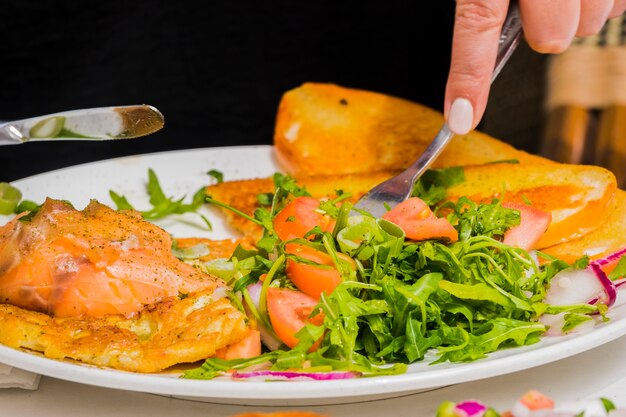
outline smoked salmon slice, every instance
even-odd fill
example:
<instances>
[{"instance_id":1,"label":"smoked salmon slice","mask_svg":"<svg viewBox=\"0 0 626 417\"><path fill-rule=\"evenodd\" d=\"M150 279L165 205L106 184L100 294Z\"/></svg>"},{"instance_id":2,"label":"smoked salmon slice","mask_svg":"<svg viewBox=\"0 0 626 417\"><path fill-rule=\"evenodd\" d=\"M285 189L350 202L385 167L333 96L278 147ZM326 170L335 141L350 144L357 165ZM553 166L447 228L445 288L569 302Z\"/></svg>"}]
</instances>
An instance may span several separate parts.
<instances>
[{"instance_id":1,"label":"smoked salmon slice","mask_svg":"<svg viewBox=\"0 0 626 417\"><path fill-rule=\"evenodd\" d=\"M27 220L19 216L0 228L0 302L60 317L97 317L112 314L131 315L164 298L218 287L222 281L178 260L172 253L172 240L167 232L141 218L140 214L132 211L118 212L94 200L81 212L64 201L47 199L38 212Z\"/></svg>"}]
</instances>

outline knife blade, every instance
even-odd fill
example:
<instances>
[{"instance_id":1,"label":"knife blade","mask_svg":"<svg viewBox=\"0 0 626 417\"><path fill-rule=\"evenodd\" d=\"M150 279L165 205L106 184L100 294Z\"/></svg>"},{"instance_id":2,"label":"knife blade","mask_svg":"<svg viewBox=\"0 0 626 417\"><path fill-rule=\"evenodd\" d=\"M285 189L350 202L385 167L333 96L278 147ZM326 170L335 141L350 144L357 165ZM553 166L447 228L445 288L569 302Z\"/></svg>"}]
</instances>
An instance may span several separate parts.
<instances>
[{"instance_id":1,"label":"knife blade","mask_svg":"<svg viewBox=\"0 0 626 417\"><path fill-rule=\"evenodd\" d=\"M93 141L134 138L144 136L160 130L164 125L164 117L160 111L153 106L145 105L131 105L129 106L105 107L76 110L35 117L26 119L0 123L0 145L20 144L34 141L81 140Z\"/></svg>"}]
</instances>

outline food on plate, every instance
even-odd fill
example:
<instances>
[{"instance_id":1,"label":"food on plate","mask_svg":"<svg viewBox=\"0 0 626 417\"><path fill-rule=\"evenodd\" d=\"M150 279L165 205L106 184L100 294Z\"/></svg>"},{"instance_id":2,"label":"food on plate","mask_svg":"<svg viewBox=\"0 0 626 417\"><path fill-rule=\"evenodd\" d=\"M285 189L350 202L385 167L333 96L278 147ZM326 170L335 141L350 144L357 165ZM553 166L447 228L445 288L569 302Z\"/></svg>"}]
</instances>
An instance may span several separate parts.
<instances>
[{"instance_id":1,"label":"food on plate","mask_svg":"<svg viewBox=\"0 0 626 417\"><path fill-rule=\"evenodd\" d=\"M508 201L503 203L503 207L519 211L520 215L520 224L512 227L504 233L502 242L508 245L518 247L527 251L537 248L539 242L548 229L552 221L552 213L548 211L544 211L533 206L525 203L512 202Z\"/></svg>"},{"instance_id":2,"label":"food on plate","mask_svg":"<svg viewBox=\"0 0 626 417\"><path fill-rule=\"evenodd\" d=\"M173 242L173 253L179 259L190 261L208 262L218 259L225 259L230 258L235 250L240 246L246 249L254 249L253 242L246 238L236 239L224 239L218 240L203 238L192 237L190 238L176 238ZM193 265L196 262L187 262Z\"/></svg>"},{"instance_id":3,"label":"food on plate","mask_svg":"<svg viewBox=\"0 0 626 417\"><path fill-rule=\"evenodd\" d=\"M536 245L537 248L544 248L579 237L596 229L614 207L611 205L616 191L616 179L611 172L603 168L592 166L557 164L544 165L490 164L489 165L464 167L464 180L447 189L447 198L454 200L464 196L474 201L489 201L495 197L500 197L506 202L528 203L534 207L552 214L552 220L546 232Z\"/></svg>"},{"instance_id":4,"label":"food on plate","mask_svg":"<svg viewBox=\"0 0 626 417\"><path fill-rule=\"evenodd\" d=\"M425 150L443 124L443 116L438 112L427 107L405 100L374 92L346 88L331 84L307 83L285 93L278 107L274 139L277 155L289 174L297 177L323 175L341 175L382 171L394 171L406 168ZM435 168L463 165L475 165L516 158L520 163L544 164L552 161L526 153L477 131L473 131L464 136L456 136L434 163Z\"/></svg>"},{"instance_id":5,"label":"food on plate","mask_svg":"<svg viewBox=\"0 0 626 417\"><path fill-rule=\"evenodd\" d=\"M568 262L574 262L575 258L583 255L587 255L591 258L598 258L606 256L619 250L624 247L626 232L626 192L618 189L615 194L614 203L615 208L606 214L599 216L602 220L598 228L579 238L544 249L544 252Z\"/></svg>"},{"instance_id":6,"label":"food on plate","mask_svg":"<svg viewBox=\"0 0 626 417\"><path fill-rule=\"evenodd\" d=\"M260 205L259 196L274 193L274 180L270 178L257 178L255 179L227 181L211 185L206 188L206 194L226 205L237 209L251 216ZM329 196L335 196L335 191L340 190L351 196L353 201L368 190L391 176L393 172L377 172L372 174L336 175L304 176L297 179L298 184L306 188L313 197L318 198ZM255 240L260 239L262 232L262 228L238 214L230 210L222 210L223 214L231 226L238 232Z\"/></svg>"},{"instance_id":7,"label":"food on plate","mask_svg":"<svg viewBox=\"0 0 626 417\"><path fill-rule=\"evenodd\" d=\"M218 288L195 292L181 299L177 296L165 298L154 304L146 307L130 318L115 314L95 318L83 317L69 317L59 318L7 304L0 304L0 342L8 346L42 352L47 357L57 359L69 358L90 364L137 372L158 372L179 363L192 363L215 355L217 351L240 341L249 331L245 315L232 305L227 297L227 287Z\"/></svg>"},{"instance_id":8,"label":"food on plate","mask_svg":"<svg viewBox=\"0 0 626 417\"><path fill-rule=\"evenodd\" d=\"M605 398L557 404L549 397L536 390L530 390L518 399L510 409L501 413L481 402L476 400L468 400L457 403L446 401L439 406L435 417L577 417L581 416L592 417L622 416L626 413L626 409L617 407L611 400Z\"/></svg>"},{"instance_id":9,"label":"food on plate","mask_svg":"<svg viewBox=\"0 0 626 417\"><path fill-rule=\"evenodd\" d=\"M0 229L0 303L0 327L0 343L42 352L51 358L69 358L130 371L155 372L179 363L205 360L202 366L184 371L184 377L201 379L330 380L402 373L410 363L425 360L431 363L475 361L499 349L534 344L545 334L564 334L604 321L626 274L624 242L607 239L606 219L617 225L624 217L613 174L601 168L558 164L520 151L477 132L455 139L438 163L440 168L428 170L416 185L412 197L379 219L351 208L360 195L412 162L441 123L441 116L429 109L390 97L328 85L307 84L286 94L277 115L276 151L296 175L221 182L194 194L190 205L164 194L153 171L149 172L148 190L153 209L137 213L124 196L110 193L120 212L93 201L81 212L65 202L49 199L37 210L19 215ZM196 210L205 201L219 208L242 237L236 240L176 239L143 219ZM594 247L592 237L607 244L590 262L583 246ZM570 255L567 262L544 253L545 249Z\"/></svg>"},{"instance_id":10,"label":"food on plate","mask_svg":"<svg viewBox=\"0 0 626 417\"><path fill-rule=\"evenodd\" d=\"M615 208L616 181L613 174L601 167L559 164L541 165L522 165L506 163L461 167L463 180L447 188L445 199L455 201L464 196L476 202L487 202L494 198L501 198L505 202L528 204L533 207L551 214L552 219L546 232L536 244L536 248L545 248L578 238L598 228ZM295 178L298 184L306 188L314 198L335 198L339 189L354 201L373 186L388 178L392 174L381 172L373 175L363 174L330 177L326 176ZM261 205L257 195L271 193L273 181L269 178L225 182L207 187L206 194L251 216ZM248 236L259 238L262 229L232 211L225 211L226 217L233 227ZM579 258L583 252L577 252Z\"/></svg>"},{"instance_id":11,"label":"food on plate","mask_svg":"<svg viewBox=\"0 0 626 417\"><path fill-rule=\"evenodd\" d=\"M438 217L434 214L429 206L422 200L416 197L412 197L392 208L381 217L399 226L405 234L406 238L414 241L437 240L445 240L449 242L456 242L458 239L458 232L447 219Z\"/></svg>"},{"instance_id":12,"label":"food on plate","mask_svg":"<svg viewBox=\"0 0 626 417\"><path fill-rule=\"evenodd\" d=\"M551 299L562 300L558 286L551 288L550 281L561 274L585 270L588 261L581 259L574 266L526 251L545 234L553 214L516 201L506 203L497 198L472 200L464 195L453 200L444 194L432 207L418 197L413 197L392 209L380 220L365 214L350 214L352 206L346 195L339 192L324 199L315 199L293 179L276 174L274 192L262 198L253 215L244 216L265 231L255 250L238 253L230 260L233 286L241 294L244 307L258 324L263 341L270 351L248 360L225 361L211 357L200 367L184 374L189 378L210 378L229 375L234 378L290 379L295 378L323 379L331 377L362 375L392 374L402 372L406 364L421 360L461 362L479 359L498 349L535 343L555 322L547 324L540 319L545 316L558 316L560 334L574 330L583 323L600 321L615 299L616 284L600 284L600 279L608 280L605 274L592 272L590 276L595 285L573 302L549 303ZM530 188L525 188L532 197L542 197ZM432 198L430 187L424 198ZM516 246L503 243L507 239Z\"/></svg>"},{"instance_id":13,"label":"food on plate","mask_svg":"<svg viewBox=\"0 0 626 417\"><path fill-rule=\"evenodd\" d=\"M277 117L275 151L293 176L232 181L206 187L209 200L224 209L232 226L258 241L257 252L244 255L249 266L240 269L234 287L243 294L244 305L254 316L269 351L253 361L232 363L209 359L202 367L186 374L191 378L213 378L228 370L255 378L284 379L287 366L331 372L344 371L366 375L398 372L401 364L414 362L434 353L435 361L472 361L503 347L535 343L540 335L569 333L601 320L622 284L621 276L609 277L602 258L589 262L584 252L572 253L568 263L536 251L565 245L596 231L616 209L616 182L612 173L600 167L559 164L521 152L496 140L474 133L455 140L437 163L441 168L429 171L415 187L414 196L377 220L365 216L349 215L351 204L370 188L409 164L431 139L441 123L440 116L420 106L381 95L329 85L307 84L284 95ZM263 360L272 364L267 370L252 374L245 369ZM284 299L278 324L272 317L277 293ZM590 285L565 287L567 281L580 275ZM609 253L613 267L622 254L623 243ZM433 131L423 138L413 130L420 123ZM345 254L353 258L355 267L340 261ZM312 377L309 371L306 376L316 380L328 376L323 371ZM577 297L569 298L572 288Z\"/></svg>"},{"instance_id":14,"label":"food on plate","mask_svg":"<svg viewBox=\"0 0 626 417\"><path fill-rule=\"evenodd\" d=\"M209 288L215 288L220 281L176 259L171 252L172 241L167 232L144 220L134 212L118 212L93 200L83 211L78 211L66 202L48 199L37 212L28 217L18 217L0 228L0 301L35 311L45 312L57 317L80 316L101 316L109 314L129 315L160 299Z\"/></svg>"},{"instance_id":15,"label":"food on plate","mask_svg":"<svg viewBox=\"0 0 626 417\"><path fill-rule=\"evenodd\" d=\"M356 198L372 187L342 188L336 177L361 174L360 179L376 174L388 177L411 164L423 151L438 131L443 121L440 113L415 103L373 92L352 89L330 84L307 83L285 93L279 106L274 139L276 153L286 170L299 180L300 185L317 184L309 191L317 198L331 194L336 189L343 189ZM476 131L455 137L434 163L434 168L464 166L467 180L452 187L449 192L451 197L473 195L478 198L504 197L504 202L510 199L530 201L533 206L552 210L553 220L549 231L538 244L538 248L546 248L561 242L577 239L596 229L616 206L613 196L616 182L611 173L599 167L582 167L555 163L546 159L520 151L507 144ZM230 186L226 184L219 190L208 189L208 193L216 192L227 191ZM330 173L336 178L328 181L321 179ZM579 257L584 252L578 251L568 257ZM503 161L516 163L494 165L490 164ZM371 180L372 185L382 182Z\"/></svg>"},{"instance_id":16,"label":"food on plate","mask_svg":"<svg viewBox=\"0 0 626 417\"><path fill-rule=\"evenodd\" d=\"M172 239L165 231L143 220L138 213L131 211L118 212L93 200L83 211L76 210L67 202L47 199L38 211L19 215L0 229L0 301L0 341L6 345L39 351L52 358L70 358L93 364L141 372L158 371L177 363L199 361L244 338L249 330L245 315L230 304L227 295L230 290L222 280L177 259L172 253ZM179 250L195 242L181 241ZM220 246L230 251L233 247L222 242Z\"/></svg>"}]
</instances>

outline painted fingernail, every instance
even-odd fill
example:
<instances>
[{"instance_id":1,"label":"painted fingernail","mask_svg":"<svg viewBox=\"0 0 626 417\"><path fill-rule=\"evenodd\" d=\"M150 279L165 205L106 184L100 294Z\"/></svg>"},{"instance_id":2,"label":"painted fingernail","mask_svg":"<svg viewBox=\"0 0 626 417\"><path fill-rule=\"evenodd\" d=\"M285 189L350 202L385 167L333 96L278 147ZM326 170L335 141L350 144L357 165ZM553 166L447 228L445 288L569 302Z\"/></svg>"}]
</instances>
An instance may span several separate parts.
<instances>
[{"instance_id":1,"label":"painted fingernail","mask_svg":"<svg viewBox=\"0 0 626 417\"><path fill-rule=\"evenodd\" d=\"M453 102L449 112L448 123L449 128L456 134L462 135L467 133L472 129L473 115L474 114L472 105L468 99L462 98L457 98Z\"/></svg>"}]
</instances>

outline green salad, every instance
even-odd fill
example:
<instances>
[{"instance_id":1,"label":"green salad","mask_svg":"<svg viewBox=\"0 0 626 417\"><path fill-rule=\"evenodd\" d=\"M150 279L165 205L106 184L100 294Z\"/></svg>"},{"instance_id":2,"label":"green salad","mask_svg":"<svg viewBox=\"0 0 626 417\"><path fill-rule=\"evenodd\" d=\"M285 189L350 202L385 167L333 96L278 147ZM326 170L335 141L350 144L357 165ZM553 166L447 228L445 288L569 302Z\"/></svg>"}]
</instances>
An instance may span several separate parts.
<instances>
[{"instance_id":1,"label":"green salad","mask_svg":"<svg viewBox=\"0 0 626 417\"><path fill-rule=\"evenodd\" d=\"M402 227L386 219L377 219L364 212L355 213L347 195L337 190L335 199L321 201L313 199L291 177L275 174L275 193L259 196L260 206L252 216L238 212L265 230L253 251L239 246L230 259L220 259L198 264L202 268L223 278L232 286L231 298L260 331L265 346L259 356L232 359L209 358L201 367L185 372L184 378L207 379L222 375L238 377L289 377L303 373L314 374L320 379L329 379L403 373L411 363L428 359L431 363L475 361L501 348L534 344L548 328L538 320L542 314L565 313L565 325L573 328L592 314L605 312L606 308L601 302L554 306L544 302L551 278L562 270L587 267L587 258L573 265L502 243L507 231L520 225L520 211L503 206L498 199L482 205L463 198L455 202L445 202L445 187L463 179L461 169L432 171L416 186L414 194L432 210L427 218L447 221L454 229L456 239L435 237L418 241L408 239ZM208 196L208 203L230 208Z\"/></svg>"}]
</instances>

